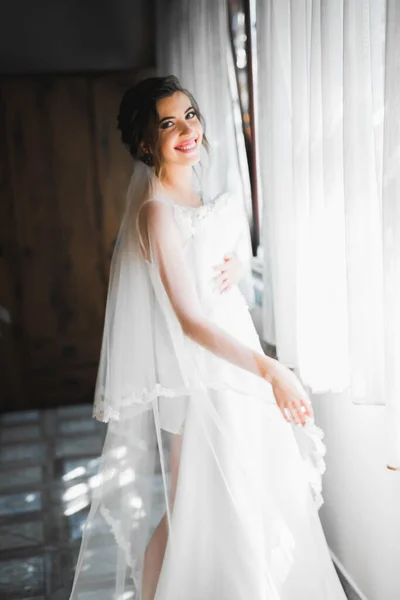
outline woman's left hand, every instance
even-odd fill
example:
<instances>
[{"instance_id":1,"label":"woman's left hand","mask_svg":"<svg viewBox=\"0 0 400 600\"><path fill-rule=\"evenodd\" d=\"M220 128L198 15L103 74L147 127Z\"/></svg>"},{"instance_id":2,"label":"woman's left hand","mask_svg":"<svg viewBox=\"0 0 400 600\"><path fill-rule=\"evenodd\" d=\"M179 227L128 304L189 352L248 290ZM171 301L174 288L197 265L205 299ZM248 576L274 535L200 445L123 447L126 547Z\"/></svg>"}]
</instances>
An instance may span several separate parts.
<instances>
[{"instance_id":1,"label":"woman's left hand","mask_svg":"<svg viewBox=\"0 0 400 600\"><path fill-rule=\"evenodd\" d=\"M223 293L227 291L241 279L244 273L244 264L239 260L235 254L230 253L224 255L224 262L213 267L216 270L220 273L212 280L216 289Z\"/></svg>"}]
</instances>

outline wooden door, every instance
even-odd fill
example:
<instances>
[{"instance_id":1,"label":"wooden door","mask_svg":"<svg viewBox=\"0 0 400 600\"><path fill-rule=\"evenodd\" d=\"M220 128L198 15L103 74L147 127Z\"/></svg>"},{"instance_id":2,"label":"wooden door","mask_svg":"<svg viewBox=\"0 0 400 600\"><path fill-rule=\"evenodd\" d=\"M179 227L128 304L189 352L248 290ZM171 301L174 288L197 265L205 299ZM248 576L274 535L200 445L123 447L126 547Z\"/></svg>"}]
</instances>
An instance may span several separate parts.
<instances>
[{"instance_id":1,"label":"wooden door","mask_svg":"<svg viewBox=\"0 0 400 600\"><path fill-rule=\"evenodd\" d=\"M49 407L92 399L100 346L110 258L121 215L131 168L130 156L120 141L116 126L116 115L122 91L133 82L130 74L102 76L24 77L2 79L0 92L0 411L33 407Z\"/></svg>"}]
</instances>

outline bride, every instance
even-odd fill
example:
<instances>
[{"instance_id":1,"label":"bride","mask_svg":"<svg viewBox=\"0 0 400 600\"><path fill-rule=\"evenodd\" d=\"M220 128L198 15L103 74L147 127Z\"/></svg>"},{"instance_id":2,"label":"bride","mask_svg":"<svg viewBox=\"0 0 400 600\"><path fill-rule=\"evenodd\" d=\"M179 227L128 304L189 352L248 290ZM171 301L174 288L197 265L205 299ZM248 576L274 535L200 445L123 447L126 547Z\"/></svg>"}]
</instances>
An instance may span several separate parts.
<instances>
[{"instance_id":1,"label":"bride","mask_svg":"<svg viewBox=\"0 0 400 600\"><path fill-rule=\"evenodd\" d=\"M172 76L146 79L124 93L117 121L122 137L134 160L125 213L113 255L100 363L95 396L94 417L109 423L99 473L95 480L90 512L84 530L70 599L167 600L344 600L345 596L333 565L318 515L321 502L321 477L324 470L322 432L315 424L311 403L295 373L263 353L241 286L250 252L246 220L236 189L208 199L203 187L196 186L194 165L201 165L201 153L209 150L202 117L194 97Z\"/></svg>"}]
</instances>

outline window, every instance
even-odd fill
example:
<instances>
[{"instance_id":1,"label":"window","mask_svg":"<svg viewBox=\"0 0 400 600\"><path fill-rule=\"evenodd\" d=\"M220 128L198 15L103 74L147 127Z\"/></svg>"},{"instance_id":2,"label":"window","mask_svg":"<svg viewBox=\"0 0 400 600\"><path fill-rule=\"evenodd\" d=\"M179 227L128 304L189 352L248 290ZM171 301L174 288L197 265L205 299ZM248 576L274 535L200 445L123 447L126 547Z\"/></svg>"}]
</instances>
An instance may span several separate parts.
<instances>
[{"instance_id":1,"label":"window","mask_svg":"<svg viewBox=\"0 0 400 600\"><path fill-rule=\"evenodd\" d=\"M256 54L255 50L256 36L255 0L228 0L229 27L232 50L232 54L234 58L234 69L238 93L238 101L241 118L241 124L243 132L251 189L251 234L253 250L253 255L257 256L259 252L260 240L261 205L258 200L259 181L257 165L256 124L255 125L256 113Z\"/></svg>"}]
</instances>

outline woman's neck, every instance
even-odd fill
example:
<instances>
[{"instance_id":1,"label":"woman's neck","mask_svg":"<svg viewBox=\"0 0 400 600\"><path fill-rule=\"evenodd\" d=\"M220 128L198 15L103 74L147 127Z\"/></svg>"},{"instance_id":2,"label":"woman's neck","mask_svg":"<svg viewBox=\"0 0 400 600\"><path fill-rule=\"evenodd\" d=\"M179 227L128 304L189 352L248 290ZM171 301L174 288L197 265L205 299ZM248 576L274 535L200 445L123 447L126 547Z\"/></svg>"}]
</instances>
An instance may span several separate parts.
<instances>
[{"instance_id":1,"label":"woman's neck","mask_svg":"<svg viewBox=\"0 0 400 600\"><path fill-rule=\"evenodd\" d=\"M164 168L160 178L160 181L164 188L168 190L173 196L180 200L184 200L179 203L183 203L191 204L194 195L193 186L193 174L191 166L178 166L172 165Z\"/></svg>"}]
</instances>

